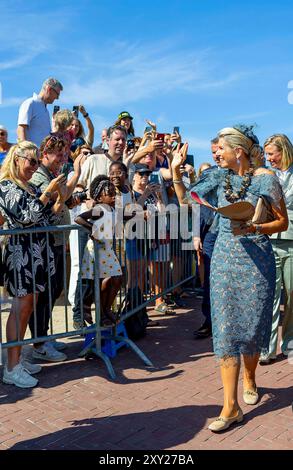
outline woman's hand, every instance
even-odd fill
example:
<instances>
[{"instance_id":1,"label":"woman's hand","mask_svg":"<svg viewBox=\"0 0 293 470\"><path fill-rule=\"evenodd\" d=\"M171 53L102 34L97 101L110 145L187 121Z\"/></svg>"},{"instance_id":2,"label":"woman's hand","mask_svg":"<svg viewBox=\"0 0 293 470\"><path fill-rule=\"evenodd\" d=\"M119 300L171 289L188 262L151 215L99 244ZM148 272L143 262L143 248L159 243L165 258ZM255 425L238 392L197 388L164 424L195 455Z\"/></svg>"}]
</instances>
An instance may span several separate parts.
<instances>
[{"instance_id":1,"label":"woman's hand","mask_svg":"<svg viewBox=\"0 0 293 470\"><path fill-rule=\"evenodd\" d=\"M171 165L173 170L175 170L179 169L181 165L184 165L184 161L185 162L188 149L188 145L186 142L180 150L180 145L179 143L176 150L173 154L172 165Z\"/></svg>"},{"instance_id":2,"label":"woman's hand","mask_svg":"<svg viewBox=\"0 0 293 470\"><path fill-rule=\"evenodd\" d=\"M154 140L149 143L147 148L150 153L151 153L157 150L158 151L162 151L164 146L164 144L162 140Z\"/></svg>"},{"instance_id":3,"label":"woman's hand","mask_svg":"<svg viewBox=\"0 0 293 470\"><path fill-rule=\"evenodd\" d=\"M79 108L78 108L80 112L83 116L84 117L88 114L84 106L83 105L79 105Z\"/></svg>"},{"instance_id":4,"label":"woman's hand","mask_svg":"<svg viewBox=\"0 0 293 470\"><path fill-rule=\"evenodd\" d=\"M248 234L253 233L255 232L255 228L254 224L250 221L241 221L231 220L231 224L232 232L234 236L244 236Z\"/></svg>"},{"instance_id":5,"label":"woman's hand","mask_svg":"<svg viewBox=\"0 0 293 470\"><path fill-rule=\"evenodd\" d=\"M62 185L66 184L66 176L63 174L62 174L55 178L51 181L46 189L46 192L48 192L52 193L56 191L58 191L59 186Z\"/></svg>"}]
</instances>

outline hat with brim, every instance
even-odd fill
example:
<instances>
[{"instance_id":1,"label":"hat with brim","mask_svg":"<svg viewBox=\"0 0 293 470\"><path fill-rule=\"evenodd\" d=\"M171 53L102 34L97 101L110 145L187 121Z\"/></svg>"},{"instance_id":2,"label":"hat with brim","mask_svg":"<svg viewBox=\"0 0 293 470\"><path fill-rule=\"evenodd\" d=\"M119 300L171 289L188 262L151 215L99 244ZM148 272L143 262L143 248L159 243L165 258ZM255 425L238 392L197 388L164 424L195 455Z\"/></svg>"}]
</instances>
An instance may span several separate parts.
<instances>
[{"instance_id":1,"label":"hat with brim","mask_svg":"<svg viewBox=\"0 0 293 470\"><path fill-rule=\"evenodd\" d=\"M152 173L152 169L151 171L148 166L144 164L136 164L134 168L135 173L146 173L150 174Z\"/></svg>"},{"instance_id":2,"label":"hat with brim","mask_svg":"<svg viewBox=\"0 0 293 470\"><path fill-rule=\"evenodd\" d=\"M126 111L121 112L118 116L118 120L119 120L123 119L128 118L132 120L133 120L133 117Z\"/></svg>"}]
</instances>

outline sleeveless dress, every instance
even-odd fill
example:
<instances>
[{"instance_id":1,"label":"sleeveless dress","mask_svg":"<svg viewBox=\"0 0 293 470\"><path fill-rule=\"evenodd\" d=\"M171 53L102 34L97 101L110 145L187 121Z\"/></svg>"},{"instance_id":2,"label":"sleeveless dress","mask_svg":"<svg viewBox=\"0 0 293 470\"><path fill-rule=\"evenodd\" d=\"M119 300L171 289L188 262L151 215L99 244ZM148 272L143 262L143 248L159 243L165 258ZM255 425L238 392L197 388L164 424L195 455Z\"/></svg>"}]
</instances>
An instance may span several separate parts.
<instances>
[{"instance_id":1,"label":"sleeveless dress","mask_svg":"<svg viewBox=\"0 0 293 470\"><path fill-rule=\"evenodd\" d=\"M210 292L211 298L211 310L214 352L219 358L238 357L242 354L252 355L268 349L272 322L272 316L276 274L274 254L268 235L259 235L233 236L230 219L219 215L219 232L215 245L211 262ZM194 189L200 197L208 197L209 193L216 190L218 198L218 208L230 204L225 197L224 188L227 171L231 172L231 183L234 191L239 191L243 178L228 170L215 168L204 172L200 180L188 190L187 197L191 202L190 190ZM252 177L250 185L243 200L248 201L255 206L260 195L266 196L271 203L277 207L283 195L281 187L275 175L269 174L261 174Z\"/></svg>"}]
</instances>

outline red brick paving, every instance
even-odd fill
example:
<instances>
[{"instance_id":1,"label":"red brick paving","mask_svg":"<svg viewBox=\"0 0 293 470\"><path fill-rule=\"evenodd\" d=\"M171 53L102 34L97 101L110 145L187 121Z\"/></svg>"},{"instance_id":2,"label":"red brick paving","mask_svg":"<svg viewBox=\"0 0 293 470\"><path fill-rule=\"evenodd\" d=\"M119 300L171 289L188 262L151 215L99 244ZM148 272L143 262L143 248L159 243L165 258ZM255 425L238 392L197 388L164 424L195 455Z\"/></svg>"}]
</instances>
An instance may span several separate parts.
<instances>
[{"instance_id":1,"label":"red brick paving","mask_svg":"<svg viewBox=\"0 0 293 470\"><path fill-rule=\"evenodd\" d=\"M281 354L273 365L258 367L258 388L261 395L260 403L254 407L243 404L241 393L241 384L239 390L240 402L245 415L245 421L221 434L211 433L206 426L221 412L222 390L217 364L213 356L210 339L194 341L192 332L202 321L199 311L200 299L188 299L189 308L177 311L177 317L160 317L160 327L148 329L148 336L137 343L153 362L157 369L147 369L130 349L121 349L112 362L117 374L116 382L110 381L105 368L100 360L85 361L76 357L82 346L82 338L68 339L68 362L58 364L45 364L43 370L39 375L40 385L31 391L0 384L0 450L11 449L92 449L96 450L219 449L293 449L293 424L291 404L293 400L293 368Z\"/></svg>"}]
</instances>

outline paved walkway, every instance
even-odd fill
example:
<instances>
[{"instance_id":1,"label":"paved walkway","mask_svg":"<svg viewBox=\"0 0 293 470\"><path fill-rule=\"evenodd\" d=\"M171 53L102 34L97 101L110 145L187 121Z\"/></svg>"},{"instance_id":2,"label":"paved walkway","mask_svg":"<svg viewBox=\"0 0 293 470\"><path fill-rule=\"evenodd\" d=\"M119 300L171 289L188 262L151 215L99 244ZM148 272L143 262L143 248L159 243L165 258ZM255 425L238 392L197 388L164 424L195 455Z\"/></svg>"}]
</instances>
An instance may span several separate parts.
<instances>
[{"instance_id":1,"label":"paved walkway","mask_svg":"<svg viewBox=\"0 0 293 470\"><path fill-rule=\"evenodd\" d=\"M217 365L213 356L210 339L194 341L192 332L202 321L199 311L200 299L188 299L189 308L177 311L177 316L159 318L160 326L148 330L148 335L137 343L149 357L158 369L146 369L135 354L126 349L120 350L113 363L117 376L117 382L111 382L101 361L78 359L77 354L82 346L82 338L67 339L69 361L57 364L45 364L43 370L39 375L40 385L31 391L0 383L0 449L93 449L97 450L218 449L293 449L293 424L291 404L293 397L293 367L281 354L273 365L258 367L258 384L261 400L257 406L247 406L239 399L245 415L244 424L235 425L223 434L213 434L206 427L220 412L222 400L222 389Z\"/></svg>"}]
</instances>

